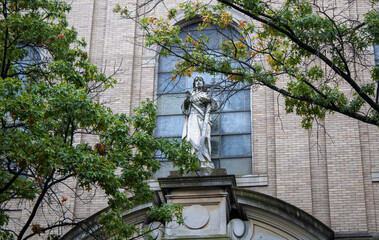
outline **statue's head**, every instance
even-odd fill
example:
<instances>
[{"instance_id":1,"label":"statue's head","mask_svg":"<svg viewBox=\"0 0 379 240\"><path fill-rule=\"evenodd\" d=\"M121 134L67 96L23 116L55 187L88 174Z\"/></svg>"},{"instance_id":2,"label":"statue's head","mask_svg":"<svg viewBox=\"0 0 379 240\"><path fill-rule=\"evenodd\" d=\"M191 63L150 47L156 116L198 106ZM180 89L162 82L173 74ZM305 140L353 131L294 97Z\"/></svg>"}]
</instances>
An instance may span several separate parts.
<instances>
[{"instance_id":1,"label":"statue's head","mask_svg":"<svg viewBox=\"0 0 379 240\"><path fill-rule=\"evenodd\" d=\"M205 85L205 83L202 77L199 76L195 77L195 78L193 82L193 88L195 89L199 89L203 91L205 91L206 90Z\"/></svg>"}]
</instances>

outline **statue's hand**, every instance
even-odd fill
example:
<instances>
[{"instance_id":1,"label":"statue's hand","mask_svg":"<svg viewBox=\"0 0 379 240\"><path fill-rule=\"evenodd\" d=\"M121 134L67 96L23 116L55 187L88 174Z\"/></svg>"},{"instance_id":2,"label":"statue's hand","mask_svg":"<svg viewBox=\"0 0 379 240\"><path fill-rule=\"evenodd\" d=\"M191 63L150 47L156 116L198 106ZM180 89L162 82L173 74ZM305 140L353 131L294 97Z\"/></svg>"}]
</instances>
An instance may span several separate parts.
<instances>
[{"instance_id":1,"label":"statue's hand","mask_svg":"<svg viewBox=\"0 0 379 240\"><path fill-rule=\"evenodd\" d=\"M213 99L212 100L211 102L212 106L212 111L216 111L218 108L219 107L217 101Z\"/></svg>"}]
</instances>

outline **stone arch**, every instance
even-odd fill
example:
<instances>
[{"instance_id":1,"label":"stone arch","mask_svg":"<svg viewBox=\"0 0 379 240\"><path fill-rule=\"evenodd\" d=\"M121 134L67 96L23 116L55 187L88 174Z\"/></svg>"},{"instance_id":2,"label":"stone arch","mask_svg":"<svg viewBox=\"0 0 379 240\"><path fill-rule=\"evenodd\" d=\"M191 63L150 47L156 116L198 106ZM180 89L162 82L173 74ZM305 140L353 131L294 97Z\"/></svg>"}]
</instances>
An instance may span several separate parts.
<instances>
[{"instance_id":1,"label":"stone arch","mask_svg":"<svg viewBox=\"0 0 379 240\"><path fill-rule=\"evenodd\" d=\"M162 201L172 202L173 199L184 206L184 217L192 218L192 210L196 210L195 216L206 215L206 223L194 226L191 221L180 226L174 226L170 224L160 224L148 218L146 214L150 207L159 202L138 205L124 213L123 218L129 224L133 224L138 227L155 229L159 224L159 230L151 233L152 239L202 239L206 238L219 239L242 239L247 240L266 239L282 240L286 239L293 240L334 239L334 233L331 229L314 217L300 209L282 200L257 192L239 188L235 188L235 180L233 175L225 175L221 176L210 176L174 177L159 179L162 193ZM97 218L103 210L84 221L66 234L62 239L91 239L93 233L101 234L101 228L97 223Z\"/></svg>"},{"instance_id":2,"label":"stone arch","mask_svg":"<svg viewBox=\"0 0 379 240\"><path fill-rule=\"evenodd\" d=\"M252 239L262 239L257 235L267 235L280 236L283 238L277 237L273 239L334 239L334 232L328 227L313 216L298 208L284 201L264 194L239 188L236 188L232 190L236 197L237 204L240 210L242 210L244 215L248 220L256 238Z\"/></svg>"},{"instance_id":3,"label":"stone arch","mask_svg":"<svg viewBox=\"0 0 379 240\"><path fill-rule=\"evenodd\" d=\"M68 232L62 236L61 240L85 240L102 239L106 239L103 234L101 225L98 222L100 215L108 210L108 208L105 208L82 221ZM131 209L124 212L123 215L123 220L128 224L134 225L140 228L144 228L148 227L149 222L147 215L147 211L156 203L151 202L143 204L139 204L135 206Z\"/></svg>"}]
</instances>

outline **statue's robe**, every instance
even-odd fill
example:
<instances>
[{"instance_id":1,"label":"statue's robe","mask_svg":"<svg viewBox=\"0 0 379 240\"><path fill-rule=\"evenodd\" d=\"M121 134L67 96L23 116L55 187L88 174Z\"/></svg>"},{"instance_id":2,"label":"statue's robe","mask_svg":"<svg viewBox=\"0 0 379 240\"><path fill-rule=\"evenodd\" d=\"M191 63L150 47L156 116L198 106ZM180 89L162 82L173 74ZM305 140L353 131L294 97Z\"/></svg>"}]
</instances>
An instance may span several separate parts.
<instances>
[{"instance_id":1,"label":"statue's robe","mask_svg":"<svg viewBox=\"0 0 379 240\"><path fill-rule=\"evenodd\" d=\"M213 105L213 106L218 104L208 96L207 92L199 91L193 91L188 99L186 99L183 105L183 112L185 115L182 139L184 139L191 143L193 147L193 152L199 152L202 148L201 154L198 154L200 162L211 162L211 141L210 137L211 131L211 121L208 117L208 121L204 124L207 106L209 104ZM204 134L205 134L203 143L201 141L202 137L203 129L207 124L207 128ZM201 147L202 143L204 147Z\"/></svg>"}]
</instances>

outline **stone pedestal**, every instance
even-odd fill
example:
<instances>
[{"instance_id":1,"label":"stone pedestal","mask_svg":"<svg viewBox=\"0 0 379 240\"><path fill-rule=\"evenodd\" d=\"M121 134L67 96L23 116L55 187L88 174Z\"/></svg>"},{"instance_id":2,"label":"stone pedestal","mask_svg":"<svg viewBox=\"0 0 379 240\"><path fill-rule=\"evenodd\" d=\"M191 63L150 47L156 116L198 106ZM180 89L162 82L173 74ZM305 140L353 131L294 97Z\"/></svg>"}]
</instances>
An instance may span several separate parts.
<instances>
[{"instance_id":1,"label":"stone pedestal","mask_svg":"<svg viewBox=\"0 0 379 240\"><path fill-rule=\"evenodd\" d=\"M179 177L172 173L171 177L159 179L161 189L166 201L169 203L181 204L184 209L183 213L184 221L184 225L179 225L174 222L166 224L165 231L163 239L229 239L227 225L229 221L229 212L234 201L231 190L236 184L234 175L219 175L207 172L206 175ZM222 171L217 173L223 173Z\"/></svg>"}]
</instances>

